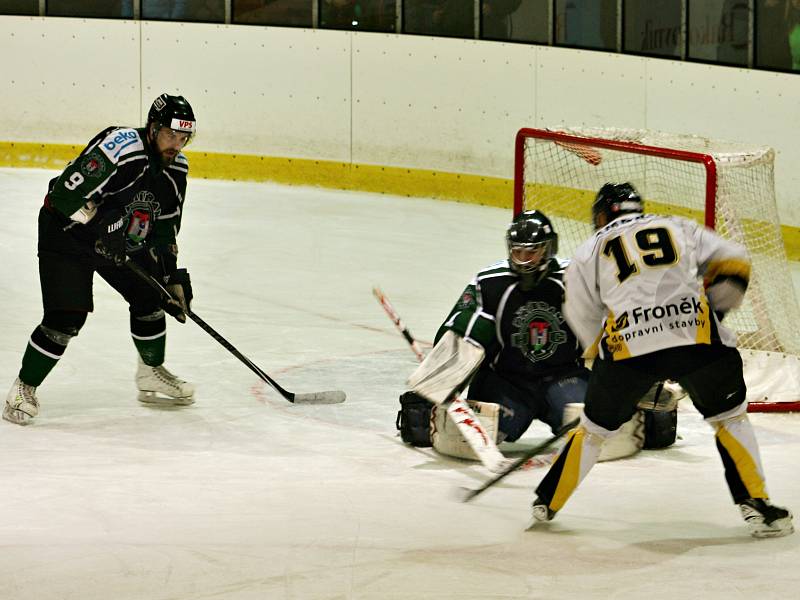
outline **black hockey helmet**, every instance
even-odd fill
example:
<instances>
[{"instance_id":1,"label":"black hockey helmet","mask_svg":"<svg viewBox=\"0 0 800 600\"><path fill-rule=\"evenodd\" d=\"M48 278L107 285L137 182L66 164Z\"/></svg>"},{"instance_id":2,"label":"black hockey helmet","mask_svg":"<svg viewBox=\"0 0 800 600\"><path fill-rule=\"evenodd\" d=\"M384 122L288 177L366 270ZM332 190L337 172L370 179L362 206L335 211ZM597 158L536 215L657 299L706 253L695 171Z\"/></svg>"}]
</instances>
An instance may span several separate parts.
<instances>
[{"instance_id":1,"label":"black hockey helmet","mask_svg":"<svg viewBox=\"0 0 800 600\"><path fill-rule=\"evenodd\" d=\"M644 209L643 201L635 188L631 183L607 183L602 186L597 194L592 206L592 222L596 230L602 227L598 222L599 215L605 215L607 224L624 214L635 213L642 213Z\"/></svg>"},{"instance_id":2,"label":"black hockey helmet","mask_svg":"<svg viewBox=\"0 0 800 600\"><path fill-rule=\"evenodd\" d=\"M506 235L510 268L521 275L528 284L536 285L547 274L548 264L558 251L558 236L548 218L541 212L537 210L531 210L518 213L509 225Z\"/></svg>"},{"instance_id":3,"label":"black hockey helmet","mask_svg":"<svg viewBox=\"0 0 800 600\"><path fill-rule=\"evenodd\" d=\"M189 133L191 139L196 130L196 120L191 106L183 96L173 96L163 93L154 100L148 113L147 124L148 130L153 123L158 128L163 127L167 127L177 131Z\"/></svg>"}]
</instances>

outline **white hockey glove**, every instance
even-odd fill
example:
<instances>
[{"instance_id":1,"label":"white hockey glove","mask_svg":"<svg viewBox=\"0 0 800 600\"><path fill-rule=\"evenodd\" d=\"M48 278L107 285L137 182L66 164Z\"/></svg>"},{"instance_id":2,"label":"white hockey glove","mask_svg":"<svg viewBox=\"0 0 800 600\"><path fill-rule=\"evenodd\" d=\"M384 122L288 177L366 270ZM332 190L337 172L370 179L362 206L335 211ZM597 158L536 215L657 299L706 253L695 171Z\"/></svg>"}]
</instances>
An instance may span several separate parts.
<instances>
[{"instance_id":1,"label":"white hockey glove","mask_svg":"<svg viewBox=\"0 0 800 600\"><path fill-rule=\"evenodd\" d=\"M745 295L746 287L740 280L732 278L722 278L708 287L706 291L709 302L715 312L724 314L740 306Z\"/></svg>"},{"instance_id":2,"label":"white hockey glove","mask_svg":"<svg viewBox=\"0 0 800 600\"><path fill-rule=\"evenodd\" d=\"M408 383L411 390L436 404L441 404L449 399L469 378L480 365L483 360L485 353L482 347L459 336L451 331L447 331L424 360L409 378Z\"/></svg>"}]
</instances>

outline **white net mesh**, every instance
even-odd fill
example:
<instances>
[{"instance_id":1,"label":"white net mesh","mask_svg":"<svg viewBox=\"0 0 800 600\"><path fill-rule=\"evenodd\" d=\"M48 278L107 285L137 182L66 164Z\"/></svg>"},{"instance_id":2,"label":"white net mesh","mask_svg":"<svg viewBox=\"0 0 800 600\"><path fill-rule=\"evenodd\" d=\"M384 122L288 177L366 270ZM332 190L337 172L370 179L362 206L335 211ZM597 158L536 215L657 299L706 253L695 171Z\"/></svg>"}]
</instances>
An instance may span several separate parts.
<instances>
[{"instance_id":1,"label":"white net mesh","mask_svg":"<svg viewBox=\"0 0 800 600\"><path fill-rule=\"evenodd\" d=\"M723 236L740 242L748 248L753 265L751 284L743 306L726 317L726 324L739 333L739 348L800 355L800 315L787 260L775 202L773 176L773 150L765 147L751 147L689 135L679 135L640 130L572 129L558 130L567 137L560 137L554 131L522 130L518 143L524 144L521 163L517 165L517 189L521 194L515 200L515 210L539 209L551 218L559 235L559 255L570 257L576 247L592 235L591 205L597 191L606 182L632 182L644 199L646 212L681 215L706 223L706 189L710 182L711 204L716 230ZM621 140L623 148L605 148L598 140ZM665 151L676 150L695 154L663 157L656 148ZM709 170L704 163L701 155L709 156Z\"/></svg>"}]
</instances>

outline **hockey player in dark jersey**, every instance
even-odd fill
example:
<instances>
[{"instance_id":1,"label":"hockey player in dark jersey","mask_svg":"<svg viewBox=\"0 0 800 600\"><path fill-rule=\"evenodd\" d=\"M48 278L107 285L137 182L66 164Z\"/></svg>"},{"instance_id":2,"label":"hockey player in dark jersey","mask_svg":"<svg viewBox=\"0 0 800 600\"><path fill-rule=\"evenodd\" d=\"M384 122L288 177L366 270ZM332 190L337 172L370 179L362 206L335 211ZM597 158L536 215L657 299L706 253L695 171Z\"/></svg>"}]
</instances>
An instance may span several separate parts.
<instances>
[{"instance_id":1,"label":"hockey player in dark jersey","mask_svg":"<svg viewBox=\"0 0 800 600\"><path fill-rule=\"evenodd\" d=\"M481 346L486 355L469 385L468 398L500 404L498 441L516 441L528 428L534 419L542 420L554 431L561 428L565 404L583 402L589 374L583 363L582 352L575 336L566 325L561 309L564 294L563 279L564 267L557 258L558 238L548 218L538 210L518 214L507 230L508 258L481 271L466 288L436 335L436 342L448 331Z\"/></svg>"},{"instance_id":2,"label":"hockey player in dark jersey","mask_svg":"<svg viewBox=\"0 0 800 600\"><path fill-rule=\"evenodd\" d=\"M187 270L177 268L177 242L185 196L188 161L181 151L193 136L196 128L193 110L184 97L160 94L151 106L145 128L109 127L98 133L64 171L51 181L38 220L38 258L44 317L34 330L23 355L21 370L7 397L2 418L24 426L38 415L39 406L35 391L62 356L70 340L79 333L93 307L92 284L95 271L129 303L131 334L140 358L136 378L140 401L181 405L193 403L194 386L174 376L163 366L166 335L165 311L183 323L193 295ZM140 280L124 263L134 261L167 286L174 300L165 304L154 290Z\"/></svg>"},{"instance_id":3,"label":"hockey player in dark jersey","mask_svg":"<svg viewBox=\"0 0 800 600\"><path fill-rule=\"evenodd\" d=\"M438 389L459 390L468 384L467 397L488 432L498 442L513 442L520 438L535 420L543 421L554 432L563 426L567 406L579 413L585 396L590 372L584 365L583 349L563 316L565 261L557 259L558 237L549 219L541 212L535 210L519 213L505 232L509 257L480 271L467 287L436 334L435 345L447 336L452 336L466 350L446 365L421 366L418 372L430 372L431 376L411 377L423 383L401 396L401 412L398 422L404 441L419 446L434 446L440 453L473 459L472 451L458 432L445 417L446 412L436 405L431 419L431 402L437 404L445 398L430 397L431 380L438 380L452 368L452 381ZM663 448L675 442L677 395L662 385L642 397L640 409L606 448L599 460L611 460L633 454L642 448ZM473 353L476 346L480 351L473 360L475 368L463 367L463 357Z\"/></svg>"}]
</instances>

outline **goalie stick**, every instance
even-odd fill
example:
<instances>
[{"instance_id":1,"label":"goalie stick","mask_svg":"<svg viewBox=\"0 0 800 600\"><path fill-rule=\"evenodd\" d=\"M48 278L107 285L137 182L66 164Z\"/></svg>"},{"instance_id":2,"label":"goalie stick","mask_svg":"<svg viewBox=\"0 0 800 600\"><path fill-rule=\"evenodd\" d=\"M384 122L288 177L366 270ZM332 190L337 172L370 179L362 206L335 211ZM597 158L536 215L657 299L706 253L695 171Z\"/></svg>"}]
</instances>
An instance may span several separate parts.
<instances>
[{"instance_id":1,"label":"goalie stick","mask_svg":"<svg viewBox=\"0 0 800 600\"><path fill-rule=\"evenodd\" d=\"M420 362L424 359L424 355L419 345L411 333L401 320L399 316L396 312L393 306L388 299L378 287L373 287L373 294L384 309L397 328L409 344L412 350Z\"/></svg>"},{"instance_id":2,"label":"goalie stick","mask_svg":"<svg viewBox=\"0 0 800 600\"><path fill-rule=\"evenodd\" d=\"M485 468L492 472L499 472L507 467L510 461L500 452L495 443L469 405L455 393L448 403L446 409L449 416ZM425 358L421 351L417 342L402 322L399 316L388 299L379 288L373 287L373 293L389 317L409 344L420 362Z\"/></svg>"},{"instance_id":3,"label":"goalie stick","mask_svg":"<svg viewBox=\"0 0 800 600\"><path fill-rule=\"evenodd\" d=\"M514 471L525 465L529 460L545 451L572 429L576 427L580 421L580 416L561 427L554 435L538 445L529 450L509 464L505 469L479 487L474 489L468 488L459 488L460 492L460 498L462 502L469 502L480 494L496 484Z\"/></svg>"},{"instance_id":4,"label":"goalie stick","mask_svg":"<svg viewBox=\"0 0 800 600\"><path fill-rule=\"evenodd\" d=\"M274 389L289 402L299 404L335 404L343 402L346 398L345 392L339 390L297 394L288 391L282 387L248 358L244 355L200 317L191 310L185 310L186 315L250 369L263 381ZM124 264L160 294L163 300L175 302L168 290L143 268L128 258Z\"/></svg>"}]
</instances>

